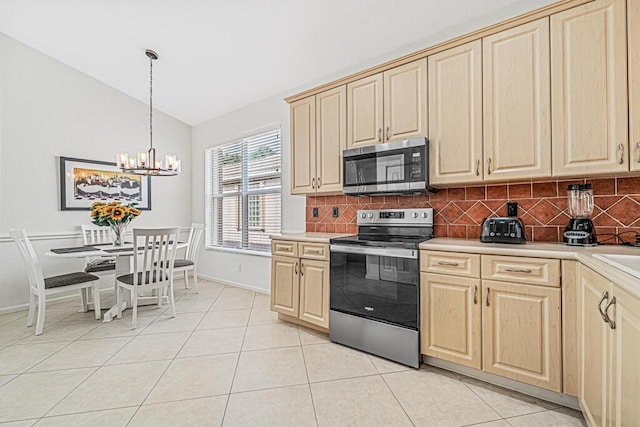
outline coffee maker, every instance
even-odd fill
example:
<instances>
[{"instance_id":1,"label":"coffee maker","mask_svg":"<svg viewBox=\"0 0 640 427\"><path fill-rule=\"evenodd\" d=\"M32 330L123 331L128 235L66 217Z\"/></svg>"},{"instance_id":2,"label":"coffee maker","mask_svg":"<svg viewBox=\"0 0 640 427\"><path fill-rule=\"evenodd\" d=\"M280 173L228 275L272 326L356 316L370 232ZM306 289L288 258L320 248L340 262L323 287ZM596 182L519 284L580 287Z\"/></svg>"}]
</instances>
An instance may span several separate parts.
<instances>
[{"instance_id":1,"label":"coffee maker","mask_svg":"<svg viewBox=\"0 0 640 427\"><path fill-rule=\"evenodd\" d=\"M594 205L593 192L591 184L576 184L568 186L567 192L568 206L568 211L571 218L563 233L563 244L573 246L593 246L597 245L597 239L595 229L592 221L590 217L593 211Z\"/></svg>"}]
</instances>

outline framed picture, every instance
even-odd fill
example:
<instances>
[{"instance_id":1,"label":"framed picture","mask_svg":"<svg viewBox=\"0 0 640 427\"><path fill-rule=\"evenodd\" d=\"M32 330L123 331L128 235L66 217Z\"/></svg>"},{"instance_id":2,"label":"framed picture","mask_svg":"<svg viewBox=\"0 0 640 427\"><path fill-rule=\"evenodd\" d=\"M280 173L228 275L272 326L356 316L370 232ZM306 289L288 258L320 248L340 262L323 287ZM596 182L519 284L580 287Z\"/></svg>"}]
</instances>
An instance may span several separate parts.
<instances>
[{"instance_id":1,"label":"framed picture","mask_svg":"<svg viewBox=\"0 0 640 427\"><path fill-rule=\"evenodd\" d=\"M92 203L96 201L108 202L117 201L125 204L138 203L137 208L143 210L151 210L151 177L125 173L116 167L116 163L64 157L60 157L60 182L61 210L89 210Z\"/></svg>"}]
</instances>

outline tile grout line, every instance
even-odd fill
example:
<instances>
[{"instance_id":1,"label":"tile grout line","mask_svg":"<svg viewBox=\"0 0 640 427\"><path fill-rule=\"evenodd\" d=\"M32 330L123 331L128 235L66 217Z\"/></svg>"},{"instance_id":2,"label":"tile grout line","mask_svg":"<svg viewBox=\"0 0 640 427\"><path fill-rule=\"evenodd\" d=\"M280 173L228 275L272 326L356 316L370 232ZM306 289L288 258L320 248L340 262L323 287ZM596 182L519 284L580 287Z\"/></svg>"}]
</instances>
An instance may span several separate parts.
<instances>
[{"instance_id":1,"label":"tile grout line","mask_svg":"<svg viewBox=\"0 0 640 427\"><path fill-rule=\"evenodd\" d=\"M493 411L498 415L500 420L504 420L505 418L488 402L484 399L476 392L464 381L462 381L462 378L457 378L459 382L463 384L469 391L484 403ZM469 378L467 377L465 376L465 378Z\"/></svg>"},{"instance_id":2,"label":"tile grout line","mask_svg":"<svg viewBox=\"0 0 640 427\"><path fill-rule=\"evenodd\" d=\"M398 398L389 385L386 381L384 377L380 372L379 375L385 385L390 392L407 417L407 418L414 427L417 426L409 415L404 407ZM376 369L377 371L377 366Z\"/></svg>"},{"instance_id":3,"label":"tile grout line","mask_svg":"<svg viewBox=\"0 0 640 427\"><path fill-rule=\"evenodd\" d=\"M314 413L314 417L316 425L319 426L317 413L313 397L313 393L311 387L311 382L310 382L308 370L304 353L304 348L302 344L302 339L300 335L300 328L298 324L297 326L298 337L300 344L300 348L302 356L303 364L305 369L305 373L307 378L307 387L309 391L311 400L312 408Z\"/></svg>"}]
</instances>

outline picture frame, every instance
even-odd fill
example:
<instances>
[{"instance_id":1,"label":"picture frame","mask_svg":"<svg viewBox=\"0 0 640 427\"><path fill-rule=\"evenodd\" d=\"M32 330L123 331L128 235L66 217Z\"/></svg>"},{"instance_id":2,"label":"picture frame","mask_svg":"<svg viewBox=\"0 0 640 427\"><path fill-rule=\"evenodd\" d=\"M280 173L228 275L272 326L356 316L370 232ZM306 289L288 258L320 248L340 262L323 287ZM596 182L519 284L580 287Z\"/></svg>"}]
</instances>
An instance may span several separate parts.
<instances>
[{"instance_id":1,"label":"picture frame","mask_svg":"<svg viewBox=\"0 0 640 427\"><path fill-rule=\"evenodd\" d=\"M60 210L90 210L91 204L96 201L107 202L117 201L123 204L138 203L136 207L141 210L151 210L151 177L122 172L117 166L115 162L109 162L66 157L60 156Z\"/></svg>"}]
</instances>

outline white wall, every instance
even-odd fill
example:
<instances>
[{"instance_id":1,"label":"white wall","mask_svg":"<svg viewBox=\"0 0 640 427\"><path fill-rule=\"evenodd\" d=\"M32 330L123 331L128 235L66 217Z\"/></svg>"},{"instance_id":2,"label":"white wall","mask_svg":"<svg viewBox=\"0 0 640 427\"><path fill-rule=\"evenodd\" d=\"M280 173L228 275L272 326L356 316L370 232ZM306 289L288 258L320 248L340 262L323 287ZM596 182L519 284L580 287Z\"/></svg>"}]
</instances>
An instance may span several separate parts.
<instances>
[{"instance_id":1,"label":"white wall","mask_svg":"<svg viewBox=\"0 0 640 427\"><path fill-rule=\"evenodd\" d=\"M192 208L194 222L204 222L205 218L205 161L204 154L206 148L232 141L247 135L250 135L268 127L280 125L282 132L282 232L294 232L305 231L305 196L290 196L290 169L289 165L290 153L289 108L280 95L204 123L194 127L192 134L192 158L193 164L192 185L193 189ZM270 257L250 255L214 250L207 250L200 254L198 269L202 275L262 292L269 292L270 284ZM241 271L237 272L239 264Z\"/></svg>"},{"instance_id":2,"label":"white wall","mask_svg":"<svg viewBox=\"0 0 640 427\"><path fill-rule=\"evenodd\" d=\"M9 228L25 228L28 233L42 236L33 243L39 253L45 275L69 272L82 267L83 261L54 260L41 255L50 248L80 244L79 225L90 221L88 211L60 211L59 206L58 157L62 156L115 162L116 153L123 151L133 152L149 147L149 106L0 33L0 191L0 309L26 303L28 295L25 272L14 243L6 237ZM178 225L187 228L191 222L191 127L160 112L154 114L154 145L161 154L169 152L177 154L182 161L183 174L177 177L152 178L152 210L144 212L132 225L141 227ZM162 97L162 87L154 90L154 97Z\"/></svg>"}]
</instances>

